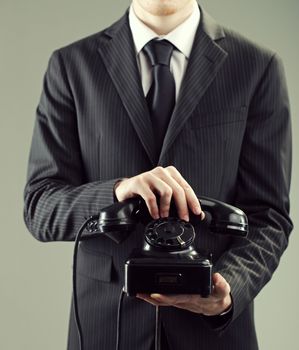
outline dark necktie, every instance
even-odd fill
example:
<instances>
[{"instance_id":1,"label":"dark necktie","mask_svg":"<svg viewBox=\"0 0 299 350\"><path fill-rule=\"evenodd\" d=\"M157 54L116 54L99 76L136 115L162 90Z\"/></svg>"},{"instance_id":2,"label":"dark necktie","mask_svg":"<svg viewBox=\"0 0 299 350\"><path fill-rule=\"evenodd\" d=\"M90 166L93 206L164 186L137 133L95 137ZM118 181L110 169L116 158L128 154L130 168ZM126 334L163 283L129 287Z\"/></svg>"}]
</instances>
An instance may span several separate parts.
<instances>
[{"instance_id":1,"label":"dark necktie","mask_svg":"<svg viewBox=\"0 0 299 350\"><path fill-rule=\"evenodd\" d=\"M146 97L152 120L156 143L157 149L156 147L157 157L158 157L161 150L167 127L175 105L175 82L172 74L170 71L170 60L174 48L172 44L166 40L153 40L147 43L143 49L152 66L152 71L153 81L150 89Z\"/></svg>"}]
</instances>

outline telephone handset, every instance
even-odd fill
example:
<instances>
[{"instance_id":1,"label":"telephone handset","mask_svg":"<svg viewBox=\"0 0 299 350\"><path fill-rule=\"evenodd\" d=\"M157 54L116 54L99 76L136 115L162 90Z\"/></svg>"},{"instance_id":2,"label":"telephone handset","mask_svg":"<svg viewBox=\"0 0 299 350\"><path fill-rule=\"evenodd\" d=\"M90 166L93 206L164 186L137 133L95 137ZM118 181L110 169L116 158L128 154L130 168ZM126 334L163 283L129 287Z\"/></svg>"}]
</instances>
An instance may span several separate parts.
<instances>
[{"instance_id":1,"label":"telephone handset","mask_svg":"<svg viewBox=\"0 0 299 350\"><path fill-rule=\"evenodd\" d=\"M141 197L136 197L119 202L113 204L101 210L99 215L94 216L94 220L90 221L87 227L88 233L83 235L82 239L90 238L100 233L108 236L118 243L124 240L135 227L138 221L146 224L153 220L150 215L144 201ZM202 210L207 213L210 218L209 227L210 231L214 233L229 234L231 235L246 236L248 227L247 217L243 211L231 205L217 200L201 196L200 201ZM201 221L199 217L194 215L190 211L190 223L197 226ZM174 204L172 203L169 217L173 218L177 216Z\"/></svg>"},{"instance_id":2,"label":"telephone handset","mask_svg":"<svg viewBox=\"0 0 299 350\"><path fill-rule=\"evenodd\" d=\"M125 240L138 222L145 224L144 241L143 250L134 250L125 264L125 284L124 289L127 294L133 296L138 293L191 294L199 294L206 298L212 291L212 263L208 257L204 257L192 246L195 236L194 226L199 226L200 233L201 218L190 213L190 222L179 219L176 212L175 205L171 203L169 217L152 220L143 198L135 197L112 205L101 210L100 214L91 218L87 226L88 233L81 239L94 237L99 234L103 234L111 238L118 243ZM234 235L246 237L248 229L248 222L245 213L239 209L223 202L206 197L200 197L201 209L206 213L206 220L209 230L213 233Z\"/></svg>"}]
</instances>

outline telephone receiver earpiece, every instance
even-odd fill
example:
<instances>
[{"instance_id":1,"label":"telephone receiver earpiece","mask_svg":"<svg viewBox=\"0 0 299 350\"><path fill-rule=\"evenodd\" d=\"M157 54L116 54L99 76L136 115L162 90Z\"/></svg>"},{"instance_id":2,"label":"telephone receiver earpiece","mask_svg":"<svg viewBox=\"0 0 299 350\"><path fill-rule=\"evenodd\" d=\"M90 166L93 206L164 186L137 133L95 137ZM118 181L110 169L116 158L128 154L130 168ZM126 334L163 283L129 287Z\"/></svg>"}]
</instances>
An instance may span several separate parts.
<instances>
[{"instance_id":1,"label":"telephone receiver earpiece","mask_svg":"<svg viewBox=\"0 0 299 350\"><path fill-rule=\"evenodd\" d=\"M140 222L146 225L153 220L149 213L144 200L140 197L134 197L111 205L102 209L99 214L94 216L94 220L90 222L87 228L88 234L83 236L82 239L94 237L97 234L104 234L119 243L125 239L134 230L137 223ZM207 197L201 196L200 199L202 210L208 213L211 219L209 223L209 228L213 233L226 234L241 236L246 236L248 229L248 223L246 215L243 211L229 204ZM196 216L190 212L190 222L194 225L200 224L201 220L199 216ZM170 210L170 217L176 217L177 215L174 203L172 203Z\"/></svg>"},{"instance_id":2,"label":"telephone receiver earpiece","mask_svg":"<svg viewBox=\"0 0 299 350\"><path fill-rule=\"evenodd\" d=\"M211 221L209 225L209 229L214 233L234 235L241 236L245 237L248 232L248 222L246 214L238 208L223 202L217 200L202 196L200 199L202 209L204 212L208 212L211 216Z\"/></svg>"}]
</instances>

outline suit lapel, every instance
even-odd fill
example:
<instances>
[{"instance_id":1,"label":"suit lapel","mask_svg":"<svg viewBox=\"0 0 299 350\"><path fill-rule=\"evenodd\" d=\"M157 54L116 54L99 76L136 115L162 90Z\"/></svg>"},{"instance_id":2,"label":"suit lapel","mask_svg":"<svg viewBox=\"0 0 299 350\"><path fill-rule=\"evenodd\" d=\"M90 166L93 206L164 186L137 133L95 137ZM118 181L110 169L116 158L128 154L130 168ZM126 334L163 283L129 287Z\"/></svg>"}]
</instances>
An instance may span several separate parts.
<instances>
[{"instance_id":1,"label":"suit lapel","mask_svg":"<svg viewBox=\"0 0 299 350\"><path fill-rule=\"evenodd\" d=\"M120 20L105 31L106 36L101 39L101 43L98 50L109 74L116 88L124 106L129 116L143 146L147 154L153 165L155 164L155 153L154 136L148 108L143 92L140 76L138 69L135 50L133 45L133 41L126 13Z\"/></svg>"},{"instance_id":2,"label":"suit lapel","mask_svg":"<svg viewBox=\"0 0 299 350\"><path fill-rule=\"evenodd\" d=\"M140 76L137 65L136 55L132 37L126 13L120 20L107 29L102 37L98 50L109 74L116 88L124 106L130 118L138 136L147 154L153 165L156 165L155 154L154 134L146 101L144 97ZM218 71L227 57L227 53L218 45L216 41L224 37L224 33L221 27L201 8L201 21L197 31L185 76L182 82L180 94L166 133L160 156L159 164L163 156L171 146L202 97L216 76Z\"/></svg>"},{"instance_id":3,"label":"suit lapel","mask_svg":"<svg viewBox=\"0 0 299 350\"><path fill-rule=\"evenodd\" d=\"M221 27L217 25L211 17L201 9L201 21L196 34L192 50L185 75L181 87L180 94L167 130L160 156L160 163L163 156L171 146L192 113L209 86L215 78L217 73L227 56L227 54L215 41L225 36Z\"/></svg>"}]
</instances>

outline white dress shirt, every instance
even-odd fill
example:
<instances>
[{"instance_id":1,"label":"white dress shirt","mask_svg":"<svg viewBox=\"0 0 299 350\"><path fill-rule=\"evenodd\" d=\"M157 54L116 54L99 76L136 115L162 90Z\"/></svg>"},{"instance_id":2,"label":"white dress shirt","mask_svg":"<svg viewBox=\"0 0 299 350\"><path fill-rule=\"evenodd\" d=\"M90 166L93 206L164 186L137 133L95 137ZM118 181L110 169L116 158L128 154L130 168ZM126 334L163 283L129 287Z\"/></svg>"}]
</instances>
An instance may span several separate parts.
<instances>
[{"instance_id":1,"label":"white dress shirt","mask_svg":"<svg viewBox=\"0 0 299 350\"><path fill-rule=\"evenodd\" d=\"M142 50L145 45L154 38L165 39L172 43L176 48L173 52L170 63L170 69L174 77L176 89L176 100L178 97L182 80L186 69L193 44L195 35L200 21L200 12L199 7L196 1L194 1L194 7L193 11L189 17L172 31L166 35L159 35L143 23L136 15L134 11L133 5L131 5L129 13L129 22L132 33L135 46L138 66L140 73L144 95L146 96L150 88L152 81L151 66L145 54Z\"/></svg>"}]
</instances>

